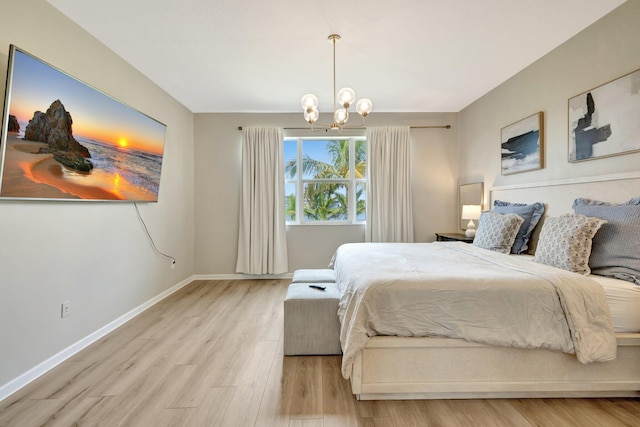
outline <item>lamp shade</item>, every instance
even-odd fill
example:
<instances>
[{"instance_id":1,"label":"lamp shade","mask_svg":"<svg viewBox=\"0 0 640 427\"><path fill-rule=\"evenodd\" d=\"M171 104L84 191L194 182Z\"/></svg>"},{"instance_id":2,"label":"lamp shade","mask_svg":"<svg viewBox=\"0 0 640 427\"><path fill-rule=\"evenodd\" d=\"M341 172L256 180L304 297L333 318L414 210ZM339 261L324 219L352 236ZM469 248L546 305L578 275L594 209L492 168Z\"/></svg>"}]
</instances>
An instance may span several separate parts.
<instances>
[{"instance_id":1,"label":"lamp shade","mask_svg":"<svg viewBox=\"0 0 640 427\"><path fill-rule=\"evenodd\" d=\"M476 220L480 218L481 212L481 205L463 205L462 208L462 212L461 219L463 219Z\"/></svg>"}]
</instances>

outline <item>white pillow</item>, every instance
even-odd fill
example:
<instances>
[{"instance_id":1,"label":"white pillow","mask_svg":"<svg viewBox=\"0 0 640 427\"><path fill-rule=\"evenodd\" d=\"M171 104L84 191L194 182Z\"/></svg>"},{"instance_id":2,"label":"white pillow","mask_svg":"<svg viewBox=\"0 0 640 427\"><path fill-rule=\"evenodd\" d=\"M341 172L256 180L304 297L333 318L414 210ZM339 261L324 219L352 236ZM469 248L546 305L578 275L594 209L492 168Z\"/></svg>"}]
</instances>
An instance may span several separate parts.
<instances>
[{"instance_id":1,"label":"white pillow","mask_svg":"<svg viewBox=\"0 0 640 427\"><path fill-rule=\"evenodd\" d=\"M501 214L491 211L486 211L481 214L477 231L473 243L475 246L494 251L509 254L517 234L524 219L516 214Z\"/></svg>"},{"instance_id":2,"label":"white pillow","mask_svg":"<svg viewBox=\"0 0 640 427\"><path fill-rule=\"evenodd\" d=\"M534 260L538 262L581 274L586 275L590 273L589 260L594 235L606 221L601 219L578 214L566 214L559 217L550 217L545 220L540 234Z\"/></svg>"}]
</instances>

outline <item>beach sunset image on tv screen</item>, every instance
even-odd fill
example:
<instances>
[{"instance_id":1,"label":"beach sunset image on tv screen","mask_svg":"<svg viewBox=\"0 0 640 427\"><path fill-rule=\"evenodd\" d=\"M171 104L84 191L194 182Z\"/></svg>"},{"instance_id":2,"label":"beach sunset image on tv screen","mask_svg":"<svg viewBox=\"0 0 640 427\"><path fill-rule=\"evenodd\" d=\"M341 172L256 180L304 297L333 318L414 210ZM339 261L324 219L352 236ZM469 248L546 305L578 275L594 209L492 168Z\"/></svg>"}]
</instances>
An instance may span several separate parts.
<instances>
[{"instance_id":1,"label":"beach sunset image on tv screen","mask_svg":"<svg viewBox=\"0 0 640 427\"><path fill-rule=\"evenodd\" d=\"M154 202L158 199L166 126L142 113L89 86L12 45L10 51L2 129L2 155L0 189L0 198L42 200L52 199L57 200L140 201Z\"/></svg>"}]
</instances>

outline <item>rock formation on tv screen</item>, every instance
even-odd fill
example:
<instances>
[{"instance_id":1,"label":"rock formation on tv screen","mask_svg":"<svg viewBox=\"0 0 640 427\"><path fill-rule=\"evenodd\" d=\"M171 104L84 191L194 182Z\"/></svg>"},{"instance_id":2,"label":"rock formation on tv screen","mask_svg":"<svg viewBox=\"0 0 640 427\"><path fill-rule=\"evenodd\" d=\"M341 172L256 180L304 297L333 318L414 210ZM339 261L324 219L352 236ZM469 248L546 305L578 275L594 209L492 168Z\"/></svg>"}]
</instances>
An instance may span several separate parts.
<instances>
[{"instance_id":1,"label":"rock formation on tv screen","mask_svg":"<svg viewBox=\"0 0 640 427\"><path fill-rule=\"evenodd\" d=\"M7 131L10 132L19 132L20 128L19 122L18 121L15 115L9 115L8 126Z\"/></svg>"},{"instance_id":2,"label":"rock formation on tv screen","mask_svg":"<svg viewBox=\"0 0 640 427\"><path fill-rule=\"evenodd\" d=\"M56 100L51 105L46 112L36 111L26 128L24 139L27 140L47 143L49 147L40 149L39 153L51 153L57 161L70 168L82 171L89 171L94 168L92 162L89 160L91 156L88 149L82 145L73 137L72 130L72 118L60 100Z\"/></svg>"}]
</instances>

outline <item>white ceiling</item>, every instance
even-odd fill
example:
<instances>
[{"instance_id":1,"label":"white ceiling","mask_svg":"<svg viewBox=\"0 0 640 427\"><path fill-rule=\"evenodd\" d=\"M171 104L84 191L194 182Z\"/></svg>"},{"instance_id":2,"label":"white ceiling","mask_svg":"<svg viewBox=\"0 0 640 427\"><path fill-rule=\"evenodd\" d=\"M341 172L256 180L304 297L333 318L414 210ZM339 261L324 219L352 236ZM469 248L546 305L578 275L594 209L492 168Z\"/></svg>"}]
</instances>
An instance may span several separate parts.
<instances>
[{"instance_id":1,"label":"white ceiling","mask_svg":"<svg viewBox=\"0 0 640 427\"><path fill-rule=\"evenodd\" d=\"M617 0L316 0L46 0L102 42L193 112L301 112L300 97L309 91L320 97L320 112L332 110L332 50L326 36L335 32L343 36L336 46L336 83L338 87L351 86L359 97L371 98L376 112L457 112L544 55L624 2Z\"/></svg>"}]
</instances>

